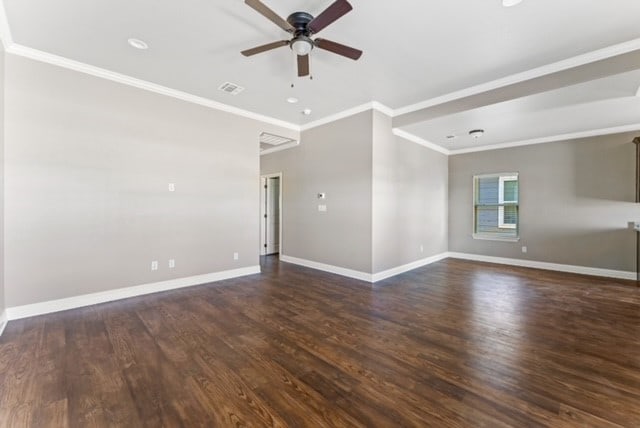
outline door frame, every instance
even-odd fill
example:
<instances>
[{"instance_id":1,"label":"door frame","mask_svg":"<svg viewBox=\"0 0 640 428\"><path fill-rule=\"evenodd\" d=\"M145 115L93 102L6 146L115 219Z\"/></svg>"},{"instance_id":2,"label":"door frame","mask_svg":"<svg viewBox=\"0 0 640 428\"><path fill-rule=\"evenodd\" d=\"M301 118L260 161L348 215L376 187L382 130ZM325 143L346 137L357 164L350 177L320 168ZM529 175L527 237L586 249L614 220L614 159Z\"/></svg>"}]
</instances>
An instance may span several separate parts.
<instances>
[{"instance_id":1,"label":"door frame","mask_svg":"<svg viewBox=\"0 0 640 428\"><path fill-rule=\"evenodd\" d=\"M278 220L279 226L279 249L278 254L283 254L282 228L283 222L283 214L282 210L283 204L283 175L281 171L277 173L265 174L260 176L260 201L262 201L264 190L262 183L262 179L279 178L279 216ZM265 223L264 219L265 207L261 202L259 213L260 228L259 251L260 256L267 255L263 242L265 230L264 231Z\"/></svg>"}]
</instances>

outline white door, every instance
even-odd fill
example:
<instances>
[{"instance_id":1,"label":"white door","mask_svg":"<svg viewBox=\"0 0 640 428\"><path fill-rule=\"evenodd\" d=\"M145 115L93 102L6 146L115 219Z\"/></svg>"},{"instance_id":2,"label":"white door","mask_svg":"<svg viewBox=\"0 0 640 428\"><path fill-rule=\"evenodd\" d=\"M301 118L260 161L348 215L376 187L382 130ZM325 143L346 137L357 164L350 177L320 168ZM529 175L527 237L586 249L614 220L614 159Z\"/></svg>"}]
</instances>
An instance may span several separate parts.
<instances>
[{"instance_id":1,"label":"white door","mask_svg":"<svg viewBox=\"0 0 640 428\"><path fill-rule=\"evenodd\" d=\"M267 244L266 254L273 254L279 252L279 240L280 230L279 232L280 214L279 210L280 202L280 177L272 177L267 180L266 198L267 202L266 210L267 232L266 236Z\"/></svg>"},{"instance_id":2,"label":"white door","mask_svg":"<svg viewBox=\"0 0 640 428\"><path fill-rule=\"evenodd\" d=\"M261 249L260 254L263 255L279 253L280 247L280 177L263 177L261 181Z\"/></svg>"}]
</instances>

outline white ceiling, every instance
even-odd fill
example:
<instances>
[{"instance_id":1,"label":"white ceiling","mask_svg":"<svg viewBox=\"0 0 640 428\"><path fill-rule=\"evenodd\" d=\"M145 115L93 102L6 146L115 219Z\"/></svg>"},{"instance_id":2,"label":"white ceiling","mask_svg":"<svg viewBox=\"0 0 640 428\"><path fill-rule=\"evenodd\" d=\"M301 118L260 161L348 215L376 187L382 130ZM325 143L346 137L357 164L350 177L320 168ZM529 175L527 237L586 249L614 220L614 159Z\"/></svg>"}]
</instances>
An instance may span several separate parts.
<instances>
[{"instance_id":1,"label":"white ceiling","mask_svg":"<svg viewBox=\"0 0 640 428\"><path fill-rule=\"evenodd\" d=\"M403 0L388 1L350 0L355 10L322 31L320 36L364 50L364 56L357 62L320 50L312 52L312 80L295 78L294 57L287 47L245 59L239 51L285 38L289 35L244 4L243 0L4 0L8 23L15 43L300 125L373 101L396 109L609 46L640 38L640 3L636 0L525 0L515 7L503 8L500 0L449 0L445 1ZM406 127L406 131L450 149L452 144L442 137L453 132L462 135L475 126L488 130L480 145L574 132L591 127L640 121L638 99L633 97L640 83L639 73L626 74L561 90L444 117ZM283 17L300 10L317 14L330 4L332 0L262 0ZM216 90L226 80L247 88L236 97ZM145 51L133 50L126 42L131 37L142 39L151 47ZM462 137L452 143L454 149L470 144ZM300 104L287 104L286 97L299 97ZM301 110L308 107L314 113L303 117Z\"/></svg>"}]
</instances>

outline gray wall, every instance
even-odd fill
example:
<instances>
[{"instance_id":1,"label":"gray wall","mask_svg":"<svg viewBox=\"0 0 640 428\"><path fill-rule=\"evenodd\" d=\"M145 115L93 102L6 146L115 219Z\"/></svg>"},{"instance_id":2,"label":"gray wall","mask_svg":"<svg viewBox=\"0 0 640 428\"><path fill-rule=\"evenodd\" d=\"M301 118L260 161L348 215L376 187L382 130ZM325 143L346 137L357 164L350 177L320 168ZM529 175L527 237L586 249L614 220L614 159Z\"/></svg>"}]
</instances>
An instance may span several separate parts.
<instances>
[{"instance_id":1,"label":"gray wall","mask_svg":"<svg viewBox=\"0 0 640 428\"><path fill-rule=\"evenodd\" d=\"M300 146L261 157L261 174L283 172L283 232L282 253L286 255L363 272L370 273L372 268L371 251L371 182L372 162L371 153L373 112L368 111L302 132ZM327 205L327 212L318 212L318 204ZM326 193L327 199L318 200L316 195L321 192Z\"/></svg>"},{"instance_id":2,"label":"gray wall","mask_svg":"<svg viewBox=\"0 0 640 428\"><path fill-rule=\"evenodd\" d=\"M628 229L627 222L640 219L640 207L634 203L635 177L634 145L631 140L637 134L621 134L584 139L456 155L449 157L449 251L627 271L635 271L635 233ZM515 243L478 240L472 239L472 176L479 173L520 172L520 241ZM521 246L528 246L528 253L522 254Z\"/></svg>"},{"instance_id":3,"label":"gray wall","mask_svg":"<svg viewBox=\"0 0 640 428\"><path fill-rule=\"evenodd\" d=\"M5 131L4 120L4 111L5 67L5 54L3 46L0 40L0 316L5 309L4 275L5 271L4 266L4 168L4 135Z\"/></svg>"},{"instance_id":4,"label":"gray wall","mask_svg":"<svg viewBox=\"0 0 640 428\"><path fill-rule=\"evenodd\" d=\"M393 135L391 131L392 119L382 113L374 111L373 150L373 272L375 273L406 264L447 251L447 235L448 161L447 156Z\"/></svg>"},{"instance_id":5,"label":"gray wall","mask_svg":"<svg viewBox=\"0 0 640 428\"><path fill-rule=\"evenodd\" d=\"M288 136L291 132L245 118L195 105L69 70L10 55L6 59L5 207L5 280L6 302L9 307L183 277L258 265L259 162L258 135L262 130ZM152 260L158 260L160 269L152 272L149 267ZM168 270L168 258L176 259L176 269ZM176 192L168 192L168 183L176 183ZM239 252L239 261L233 261L233 252Z\"/></svg>"}]
</instances>

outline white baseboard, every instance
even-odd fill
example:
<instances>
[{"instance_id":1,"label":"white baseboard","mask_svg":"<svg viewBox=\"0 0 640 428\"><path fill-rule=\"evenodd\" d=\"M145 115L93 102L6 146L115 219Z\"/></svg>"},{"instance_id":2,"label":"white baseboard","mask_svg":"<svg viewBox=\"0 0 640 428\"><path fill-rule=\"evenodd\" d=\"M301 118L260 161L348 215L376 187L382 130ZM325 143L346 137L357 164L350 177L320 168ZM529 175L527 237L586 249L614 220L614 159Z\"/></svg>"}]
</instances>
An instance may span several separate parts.
<instances>
[{"instance_id":1,"label":"white baseboard","mask_svg":"<svg viewBox=\"0 0 640 428\"><path fill-rule=\"evenodd\" d=\"M7 315L7 311L5 310L4 309L0 315L0 336L2 335L7 324L8 320Z\"/></svg>"},{"instance_id":2,"label":"white baseboard","mask_svg":"<svg viewBox=\"0 0 640 428\"><path fill-rule=\"evenodd\" d=\"M369 273L358 271L340 267L317 262L285 255L280 255L280 260L284 262L290 263L307 267L323 271L360 280L368 282L372 282L372 275Z\"/></svg>"},{"instance_id":3,"label":"white baseboard","mask_svg":"<svg viewBox=\"0 0 640 428\"><path fill-rule=\"evenodd\" d=\"M421 267L438 261L448 257L448 253L444 253L433 256L390 269L374 274L358 271L299 258L283 255L279 256L281 261L299 265L323 271L372 283Z\"/></svg>"},{"instance_id":4,"label":"white baseboard","mask_svg":"<svg viewBox=\"0 0 640 428\"><path fill-rule=\"evenodd\" d=\"M449 252L448 257L460 259L484 262L539 269L563 272L580 274L612 278L630 280L636 280L636 272L614 270L581 266L570 265L519 259L506 258L473 254L453 252Z\"/></svg>"},{"instance_id":5,"label":"white baseboard","mask_svg":"<svg viewBox=\"0 0 640 428\"><path fill-rule=\"evenodd\" d=\"M376 282L385 279L407 272L411 270L431 264L444 259L448 257L448 253L442 253L422 259L400 266L383 271L372 275L372 282Z\"/></svg>"},{"instance_id":6,"label":"white baseboard","mask_svg":"<svg viewBox=\"0 0 640 428\"><path fill-rule=\"evenodd\" d=\"M123 299L154 293L193 286L254 274L261 273L260 265L181 278L100 292L31 304L7 308L5 317L9 320L13 320L51 313Z\"/></svg>"}]
</instances>

